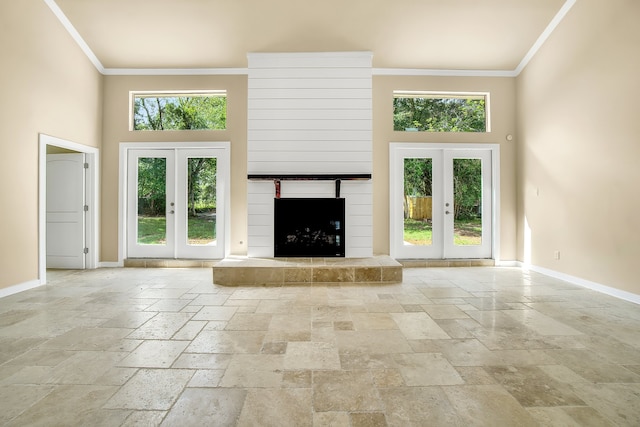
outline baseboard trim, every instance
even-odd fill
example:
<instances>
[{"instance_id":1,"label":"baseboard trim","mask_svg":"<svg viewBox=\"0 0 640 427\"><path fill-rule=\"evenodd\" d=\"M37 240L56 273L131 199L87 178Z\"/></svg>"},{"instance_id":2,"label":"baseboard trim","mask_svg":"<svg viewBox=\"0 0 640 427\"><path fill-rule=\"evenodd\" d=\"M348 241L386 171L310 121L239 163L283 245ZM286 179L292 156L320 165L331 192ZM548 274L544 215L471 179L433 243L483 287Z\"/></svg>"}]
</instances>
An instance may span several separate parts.
<instances>
[{"instance_id":1,"label":"baseboard trim","mask_svg":"<svg viewBox=\"0 0 640 427\"><path fill-rule=\"evenodd\" d=\"M521 263L517 261L513 260L500 260L495 262L495 266L498 267L521 267Z\"/></svg>"},{"instance_id":2,"label":"baseboard trim","mask_svg":"<svg viewBox=\"0 0 640 427\"><path fill-rule=\"evenodd\" d=\"M119 262L100 262L99 264L99 268L119 268L124 266L123 263Z\"/></svg>"},{"instance_id":3,"label":"baseboard trim","mask_svg":"<svg viewBox=\"0 0 640 427\"><path fill-rule=\"evenodd\" d=\"M0 289L0 298L2 298L18 293L38 287L44 285L44 283L41 283L39 279L30 281Z\"/></svg>"},{"instance_id":4,"label":"baseboard trim","mask_svg":"<svg viewBox=\"0 0 640 427\"><path fill-rule=\"evenodd\" d=\"M538 266L517 262L519 267L525 270L530 270L536 272L561 280L586 288L620 299L625 300L640 305L640 295L629 292L594 282L578 277L570 275L564 273Z\"/></svg>"}]
</instances>

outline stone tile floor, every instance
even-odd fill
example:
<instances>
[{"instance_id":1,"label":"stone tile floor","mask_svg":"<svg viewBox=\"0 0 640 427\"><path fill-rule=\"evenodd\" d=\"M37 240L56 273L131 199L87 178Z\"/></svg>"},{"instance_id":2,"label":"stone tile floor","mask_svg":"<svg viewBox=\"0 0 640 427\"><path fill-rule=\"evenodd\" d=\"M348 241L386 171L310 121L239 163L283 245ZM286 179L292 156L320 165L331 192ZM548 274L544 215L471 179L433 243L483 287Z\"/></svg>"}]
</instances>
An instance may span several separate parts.
<instances>
[{"instance_id":1,"label":"stone tile floor","mask_svg":"<svg viewBox=\"0 0 640 427\"><path fill-rule=\"evenodd\" d=\"M390 285L251 287L224 287L211 284L211 269L105 269L90 271L49 271L49 285L0 299L0 425L25 426L239 425L244 426L530 426L640 426L640 306L516 268L480 268L405 269L403 283Z\"/></svg>"}]
</instances>

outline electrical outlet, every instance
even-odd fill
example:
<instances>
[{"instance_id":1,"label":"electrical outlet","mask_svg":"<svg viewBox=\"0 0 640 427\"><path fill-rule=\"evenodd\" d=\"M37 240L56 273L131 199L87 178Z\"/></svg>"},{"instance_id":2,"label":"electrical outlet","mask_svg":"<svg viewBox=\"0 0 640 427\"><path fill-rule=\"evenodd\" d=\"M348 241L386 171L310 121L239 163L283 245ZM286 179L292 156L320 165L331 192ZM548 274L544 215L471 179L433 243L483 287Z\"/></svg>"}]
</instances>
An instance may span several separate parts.
<instances>
[{"instance_id":1,"label":"electrical outlet","mask_svg":"<svg viewBox=\"0 0 640 427\"><path fill-rule=\"evenodd\" d=\"M559 260L560 258L560 251L554 251L554 258L555 260Z\"/></svg>"}]
</instances>

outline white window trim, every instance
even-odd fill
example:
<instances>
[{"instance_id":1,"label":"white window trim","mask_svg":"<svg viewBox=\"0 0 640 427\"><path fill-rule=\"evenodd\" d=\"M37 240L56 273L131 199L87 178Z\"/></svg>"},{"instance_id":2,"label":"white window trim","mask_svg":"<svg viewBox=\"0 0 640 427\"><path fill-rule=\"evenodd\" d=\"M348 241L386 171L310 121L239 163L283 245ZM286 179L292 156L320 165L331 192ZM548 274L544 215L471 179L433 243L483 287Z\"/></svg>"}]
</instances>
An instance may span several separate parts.
<instances>
[{"instance_id":1,"label":"white window trim","mask_svg":"<svg viewBox=\"0 0 640 427\"><path fill-rule=\"evenodd\" d=\"M477 133L482 134L487 133L491 133L491 107L490 92L467 92L445 91L404 90L393 90L393 98L419 98L436 99L447 98L470 99L479 99L483 98L485 101L485 132L462 132L465 133ZM441 133L439 132L429 132L432 133ZM445 133L453 133L451 132L442 132Z\"/></svg>"},{"instance_id":2,"label":"white window trim","mask_svg":"<svg viewBox=\"0 0 640 427\"><path fill-rule=\"evenodd\" d=\"M134 118L135 104L135 100L136 96L141 96L146 98L151 97L175 97L186 96L184 97L205 96L227 98L227 90L169 90L167 91L129 91L129 131L138 132L138 131L134 129L135 116ZM204 130L215 130L213 129L201 129ZM225 130L223 129L214 129L217 130Z\"/></svg>"},{"instance_id":3,"label":"white window trim","mask_svg":"<svg viewBox=\"0 0 640 427\"><path fill-rule=\"evenodd\" d=\"M224 255L227 256L230 252L230 234L231 230L230 223L230 142L228 141L212 141L208 142L153 142L149 143L133 142L121 142L119 148L119 171L118 198L119 202L118 223L118 261L116 266L120 267L124 266L124 260L127 256L127 175L128 151L132 149L194 149L203 148L222 149L225 153L225 161L229 163L226 168L227 174L225 178L226 187L224 193L224 202L225 216L226 220L224 226Z\"/></svg>"}]
</instances>

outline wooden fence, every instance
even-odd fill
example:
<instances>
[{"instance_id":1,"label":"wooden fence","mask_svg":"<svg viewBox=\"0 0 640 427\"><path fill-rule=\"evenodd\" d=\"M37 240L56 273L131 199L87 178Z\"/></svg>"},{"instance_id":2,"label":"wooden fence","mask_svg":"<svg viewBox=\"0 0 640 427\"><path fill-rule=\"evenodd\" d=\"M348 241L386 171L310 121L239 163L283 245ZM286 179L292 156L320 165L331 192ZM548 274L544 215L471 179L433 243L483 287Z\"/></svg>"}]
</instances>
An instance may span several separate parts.
<instances>
[{"instance_id":1,"label":"wooden fence","mask_svg":"<svg viewBox=\"0 0 640 427\"><path fill-rule=\"evenodd\" d=\"M432 220L432 196L425 197L409 196L405 196L405 217L418 220L427 219Z\"/></svg>"}]
</instances>

